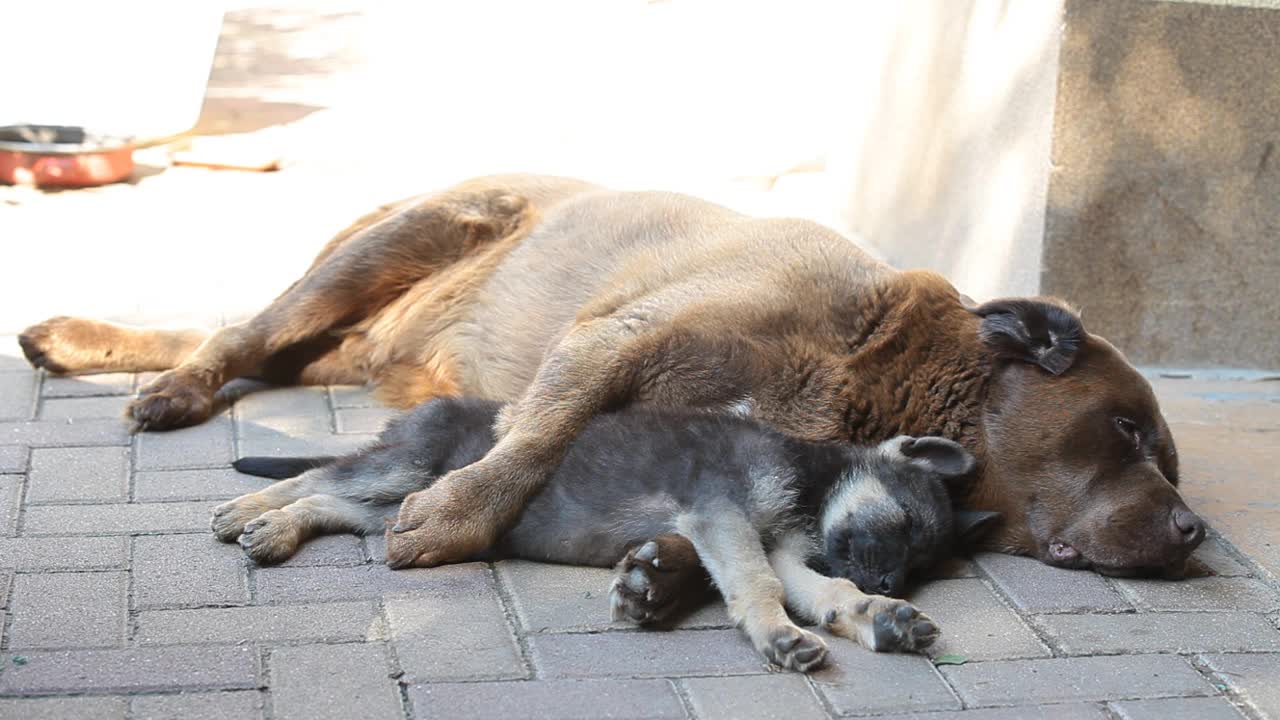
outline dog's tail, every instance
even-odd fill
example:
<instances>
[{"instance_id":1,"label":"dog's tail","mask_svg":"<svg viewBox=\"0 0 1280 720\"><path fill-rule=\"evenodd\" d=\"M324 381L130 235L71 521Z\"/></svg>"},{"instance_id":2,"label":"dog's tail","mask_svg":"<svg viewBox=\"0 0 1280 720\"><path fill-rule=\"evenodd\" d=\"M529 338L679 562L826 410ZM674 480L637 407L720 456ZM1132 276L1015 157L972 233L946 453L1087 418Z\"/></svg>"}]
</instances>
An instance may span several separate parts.
<instances>
[{"instance_id":1,"label":"dog's tail","mask_svg":"<svg viewBox=\"0 0 1280 720\"><path fill-rule=\"evenodd\" d=\"M286 457L250 456L236 460L232 464L237 471L250 475L278 480L295 477L309 470L325 466L335 461L335 457L329 456L307 457Z\"/></svg>"}]
</instances>

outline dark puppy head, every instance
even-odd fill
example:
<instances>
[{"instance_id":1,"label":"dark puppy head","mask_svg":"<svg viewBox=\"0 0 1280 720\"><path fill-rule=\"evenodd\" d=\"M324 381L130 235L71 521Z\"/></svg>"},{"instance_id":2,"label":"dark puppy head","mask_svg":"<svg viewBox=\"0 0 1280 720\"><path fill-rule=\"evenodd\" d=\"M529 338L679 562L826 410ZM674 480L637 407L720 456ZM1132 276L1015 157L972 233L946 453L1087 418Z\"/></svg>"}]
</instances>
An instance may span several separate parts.
<instances>
[{"instance_id":1,"label":"dark puppy head","mask_svg":"<svg viewBox=\"0 0 1280 720\"><path fill-rule=\"evenodd\" d=\"M1149 384L1109 342L1086 332L1078 316L1055 301L1044 299L995 300L971 310L979 319L979 336L999 359L988 389L983 418L984 468L965 505L1000 512L1006 520L983 543L1001 551L1029 554L1056 566L1093 569L1112 574L1159 572L1171 577L1181 575L1186 559L1205 536L1205 526L1177 493L1178 461L1173 439Z\"/></svg>"},{"instance_id":2,"label":"dark puppy head","mask_svg":"<svg viewBox=\"0 0 1280 720\"><path fill-rule=\"evenodd\" d=\"M993 512L953 512L946 484L963 479L974 471L975 459L957 443L938 437L913 438L901 435L874 448L852 450L853 462L831 491L823 507L821 522L825 560L829 574L850 579L864 592L895 596L901 595L910 572L928 567L949 554L958 542L976 537L999 517Z\"/></svg>"}]
</instances>

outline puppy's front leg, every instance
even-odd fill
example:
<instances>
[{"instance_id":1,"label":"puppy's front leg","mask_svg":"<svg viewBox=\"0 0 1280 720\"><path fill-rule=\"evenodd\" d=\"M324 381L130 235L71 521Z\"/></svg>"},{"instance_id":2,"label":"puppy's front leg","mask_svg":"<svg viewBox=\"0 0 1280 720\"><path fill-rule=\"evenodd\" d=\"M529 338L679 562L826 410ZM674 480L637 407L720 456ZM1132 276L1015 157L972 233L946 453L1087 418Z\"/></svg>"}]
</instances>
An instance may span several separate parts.
<instances>
[{"instance_id":1,"label":"puppy's front leg","mask_svg":"<svg viewBox=\"0 0 1280 720\"><path fill-rule=\"evenodd\" d=\"M849 638L874 651L918 651L931 645L941 633L933 621L906 601L861 592L854 583L846 579L827 577L809 568L806 561L810 549L808 536L801 532L791 532L783 537L767 558L785 588L787 605L811 621L820 622L834 634Z\"/></svg>"},{"instance_id":2,"label":"puppy's front leg","mask_svg":"<svg viewBox=\"0 0 1280 720\"><path fill-rule=\"evenodd\" d=\"M677 530L692 542L702 562L726 600L730 616L747 634L757 649L772 662L785 668L806 672L820 667L826 661L827 647L821 638L796 626L787 615L783 605L783 585L771 569L759 535L746 517L736 508L726 503L713 509L700 510L680 517L677 521Z\"/></svg>"}]
</instances>

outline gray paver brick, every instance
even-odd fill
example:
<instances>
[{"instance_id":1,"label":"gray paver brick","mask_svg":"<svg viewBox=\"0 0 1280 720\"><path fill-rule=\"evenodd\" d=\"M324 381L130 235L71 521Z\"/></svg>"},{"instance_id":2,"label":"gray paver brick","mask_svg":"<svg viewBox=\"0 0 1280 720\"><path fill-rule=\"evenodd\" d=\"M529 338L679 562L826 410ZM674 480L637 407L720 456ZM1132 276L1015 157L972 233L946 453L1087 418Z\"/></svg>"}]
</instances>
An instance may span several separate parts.
<instances>
[{"instance_id":1,"label":"gray paver brick","mask_svg":"<svg viewBox=\"0 0 1280 720\"><path fill-rule=\"evenodd\" d=\"M81 397L119 395L128 395L133 392L135 380L134 375L127 373L101 373L88 375L68 376L46 376L41 393L45 398L65 397Z\"/></svg>"},{"instance_id":2,"label":"gray paver brick","mask_svg":"<svg viewBox=\"0 0 1280 720\"><path fill-rule=\"evenodd\" d=\"M31 454L26 501L30 503L76 501L126 501L128 497L129 456L127 447L86 447L82 448L35 448Z\"/></svg>"},{"instance_id":3,"label":"gray paver brick","mask_svg":"<svg viewBox=\"0 0 1280 720\"><path fill-rule=\"evenodd\" d=\"M21 571L118 569L125 568L127 561L127 537L40 537L0 538L0 567L10 567Z\"/></svg>"},{"instance_id":4,"label":"gray paver brick","mask_svg":"<svg viewBox=\"0 0 1280 720\"><path fill-rule=\"evenodd\" d=\"M1215 689L1181 657L1167 655L1117 656L1061 658L982 662L941 668L943 674L968 706L989 706L1080 701L1096 701L1158 697L1213 695Z\"/></svg>"},{"instance_id":5,"label":"gray paver brick","mask_svg":"<svg viewBox=\"0 0 1280 720\"><path fill-rule=\"evenodd\" d=\"M236 402L237 415L242 424L252 424L287 432L328 432L332 427L329 419L330 409L327 389L322 387L274 387L260 390L246 395Z\"/></svg>"},{"instance_id":6,"label":"gray paver brick","mask_svg":"<svg viewBox=\"0 0 1280 720\"><path fill-rule=\"evenodd\" d=\"M269 606L145 611L138 614L136 640L141 645L247 642L277 642L306 640L335 642L377 640L385 635L377 609L372 602L337 602L312 605Z\"/></svg>"},{"instance_id":7,"label":"gray paver brick","mask_svg":"<svg viewBox=\"0 0 1280 720\"><path fill-rule=\"evenodd\" d=\"M283 567L322 566L338 566L359 565L365 561L359 537L351 535L329 535L313 539L304 544L298 552L283 563Z\"/></svg>"},{"instance_id":8,"label":"gray paver brick","mask_svg":"<svg viewBox=\"0 0 1280 720\"><path fill-rule=\"evenodd\" d=\"M134 435L135 455L135 468L140 470L184 469L188 468L226 466L233 460L232 422L228 414L224 413L195 426L163 432L147 432Z\"/></svg>"},{"instance_id":9,"label":"gray paver brick","mask_svg":"<svg viewBox=\"0 0 1280 720\"><path fill-rule=\"evenodd\" d=\"M961 705L927 658L917 655L878 653L871 652L846 639L833 637L824 633L830 652L827 665L810 676L815 688L840 715L959 709Z\"/></svg>"},{"instance_id":10,"label":"gray paver brick","mask_svg":"<svg viewBox=\"0 0 1280 720\"><path fill-rule=\"evenodd\" d=\"M1111 703L1111 708L1116 716L1123 720L1243 720L1244 716L1226 699L1219 697L1202 697L1198 698L1175 698Z\"/></svg>"},{"instance_id":11,"label":"gray paver brick","mask_svg":"<svg viewBox=\"0 0 1280 720\"><path fill-rule=\"evenodd\" d=\"M133 541L133 574L135 607L178 606L243 604L250 600L247 585L247 560L238 545L221 543L208 534L162 535L136 537Z\"/></svg>"},{"instance_id":12,"label":"gray paver brick","mask_svg":"<svg viewBox=\"0 0 1280 720\"><path fill-rule=\"evenodd\" d=\"M0 474L13 474L26 472L28 468L29 449L23 446L9 445L0 446Z\"/></svg>"},{"instance_id":13,"label":"gray paver brick","mask_svg":"<svg viewBox=\"0 0 1280 720\"><path fill-rule=\"evenodd\" d=\"M875 720L1109 720L1109 716L1102 704L1083 704L1072 703L1038 706L1027 706L1000 708L983 708L967 710L885 715L876 716Z\"/></svg>"},{"instance_id":14,"label":"gray paver brick","mask_svg":"<svg viewBox=\"0 0 1280 720\"><path fill-rule=\"evenodd\" d=\"M87 419L94 418L121 418L130 400L129 396L101 396L93 397L46 398L40 402L37 418L43 420Z\"/></svg>"},{"instance_id":15,"label":"gray paver brick","mask_svg":"<svg viewBox=\"0 0 1280 720\"><path fill-rule=\"evenodd\" d=\"M366 408L340 408L335 411L335 426L338 433L380 433L390 419L400 413L396 410L380 407L370 407Z\"/></svg>"},{"instance_id":16,"label":"gray paver brick","mask_svg":"<svg viewBox=\"0 0 1280 720\"><path fill-rule=\"evenodd\" d=\"M39 382L39 376L36 372L19 370L0 372L0 419L12 419L25 420L31 417L36 405L36 388Z\"/></svg>"},{"instance_id":17,"label":"gray paver brick","mask_svg":"<svg viewBox=\"0 0 1280 720\"><path fill-rule=\"evenodd\" d=\"M1130 604L1110 587L1102 577L1092 573L1050 567L1034 559L994 553L980 553L974 559L1019 609L1032 613L1068 612L1086 610L1126 610L1131 608Z\"/></svg>"},{"instance_id":18,"label":"gray paver brick","mask_svg":"<svg viewBox=\"0 0 1280 720\"><path fill-rule=\"evenodd\" d=\"M276 456L302 456L339 455L353 452L369 444L377 436L372 434L338 434L327 432L320 432L292 435L274 431L266 431L249 428L238 435L238 448L241 457L257 455Z\"/></svg>"},{"instance_id":19,"label":"gray paver brick","mask_svg":"<svg viewBox=\"0 0 1280 720\"><path fill-rule=\"evenodd\" d=\"M669 681L618 679L614 680L564 680L434 684L411 686L408 692L417 718L451 718L455 720L509 720L516 718L535 720L587 720L621 718L684 719L686 714Z\"/></svg>"},{"instance_id":20,"label":"gray paver brick","mask_svg":"<svg viewBox=\"0 0 1280 720\"><path fill-rule=\"evenodd\" d=\"M393 571L384 565L367 565L351 567L276 567L259 569L255 575L257 590L256 598L259 603L294 603L375 598L386 594L405 593L415 596L452 597L468 593L481 594L491 591L492 580L487 567L474 563L437 568Z\"/></svg>"},{"instance_id":21,"label":"gray paver brick","mask_svg":"<svg viewBox=\"0 0 1280 720\"><path fill-rule=\"evenodd\" d=\"M1280 607L1280 595L1258 580L1245 577L1205 577L1172 582L1157 580L1126 579L1117 582L1123 591L1132 597L1138 606L1153 610L1230 610L1273 611Z\"/></svg>"},{"instance_id":22,"label":"gray paver brick","mask_svg":"<svg viewBox=\"0 0 1280 720\"><path fill-rule=\"evenodd\" d=\"M24 445L38 447L95 446L102 445L124 446L129 444L130 437L126 423L122 419L108 418L77 420L54 420L30 422L0 422L0 445Z\"/></svg>"},{"instance_id":23,"label":"gray paver brick","mask_svg":"<svg viewBox=\"0 0 1280 720\"><path fill-rule=\"evenodd\" d=\"M97 572L93 573L64 573L15 576L9 610L12 618L8 634L8 648L108 647L121 645L125 638L127 574L122 572Z\"/></svg>"},{"instance_id":24,"label":"gray paver brick","mask_svg":"<svg viewBox=\"0 0 1280 720\"><path fill-rule=\"evenodd\" d=\"M1206 665L1213 671L1218 681L1228 685L1264 716L1280 717L1280 654L1269 653L1265 654L1217 654L1200 656Z\"/></svg>"},{"instance_id":25,"label":"gray paver brick","mask_svg":"<svg viewBox=\"0 0 1280 720\"><path fill-rule=\"evenodd\" d=\"M1049 650L1016 614L1007 608L980 579L957 579L929 583L912 594L910 600L935 621L942 630L942 636L929 650L930 656L956 652L972 660L1046 657L1051 654Z\"/></svg>"},{"instance_id":26,"label":"gray paver brick","mask_svg":"<svg viewBox=\"0 0 1280 720\"><path fill-rule=\"evenodd\" d=\"M972 559L958 556L953 556L942 561L921 576L922 580L954 579L975 577L979 576L977 565Z\"/></svg>"},{"instance_id":27,"label":"gray paver brick","mask_svg":"<svg viewBox=\"0 0 1280 720\"><path fill-rule=\"evenodd\" d=\"M23 521L22 534L35 535L76 534L122 534L208 531L210 506L206 502L172 502L164 503L104 504L98 505L58 505L35 506L27 508Z\"/></svg>"},{"instance_id":28,"label":"gray paver brick","mask_svg":"<svg viewBox=\"0 0 1280 720\"><path fill-rule=\"evenodd\" d=\"M0 572L0 608L7 607L10 588L13 578L13 573L7 570Z\"/></svg>"},{"instance_id":29,"label":"gray paver brick","mask_svg":"<svg viewBox=\"0 0 1280 720\"><path fill-rule=\"evenodd\" d=\"M0 676L0 694L36 694L62 692L132 692L216 689L252 689L258 686L257 651L250 646L171 646L159 647L93 650L45 651L26 653L28 661L25 665L8 667Z\"/></svg>"},{"instance_id":30,"label":"gray paver brick","mask_svg":"<svg viewBox=\"0 0 1280 720\"><path fill-rule=\"evenodd\" d=\"M134 477L134 499L141 502L184 500L223 500L263 489L269 485L269 481L239 473L230 467L159 471L137 471Z\"/></svg>"},{"instance_id":31,"label":"gray paver brick","mask_svg":"<svg viewBox=\"0 0 1280 720\"><path fill-rule=\"evenodd\" d=\"M379 644L349 644L345 645L320 645L278 648L272 651L269 662L272 680L272 716L278 720L330 718L403 718L397 683L391 678L385 648ZM325 678L324 682L317 682L317 678Z\"/></svg>"},{"instance_id":32,"label":"gray paver brick","mask_svg":"<svg viewBox=\"0 0 1280 720\"><path fill-rule=\"evenodd\" d=\"M613 632L598 634L562 634L533 636L527 640L534 663L544 678L628 677L674 677L692 675L729 675L767 672L766 661L755 652L747 638L739 630L679 630L669 632L651 631Z\"/></svg>"},{"instance_id":33,"label":"gray paver brick","mask_svg":"<svg viewBox=\"0 0 1280 720\"><path fill-rule=\"evenodd\" d=\"M491 587L465 593L455 592L427 594L416 593L409 597L384 600L388 629L407 682L489 679L494 680L524 678L528 674L496 593Z\"/></svg>"},{"instance_id":34,"label":"gray paver brick","mask_svg":"<svg viewBox=\"0 0 1280 720\"><path fill-rule=\"evenodd\" d=\"M1196 566L1213 574L1224 576L1241 576L1250 574L1249 569L1239 562L1223 540L1216 537L1210 537L1201 544L1192 556L1192 565L1189 572L1197 570Z\"/></svg>"},{"instance_id":35,"label":"gray paver brick","mask_svg":"<svg viewBox=\"0 0 1280 720\"><path fill-rule=\"evenodd\" d=\"M171 695L134 696L130 700L130 715L133 720L224 720L232 718L236 720L249 720L262 717L264 699L261 693L254 691L225 691L204 693L187 693Z\"/></svg>"},{"instance_id":36,"label":"gray paver brick","mask_svg":"<svg viewBox=\"0 0 1280 720\"><path fill-rule=\"evenodd\" d=\"M1058 645L1069 655L1106 654L1137 652L1219 652L1280 650L1280 633L1262 616L1244 612L1208 613L1171 613L1047 616L1041 618L1041 624Z\"/></svg>"},{"instance_id":37,"label":"gray paver brick","mask_svg":"<svg viewBox=\"0 0 1280 720\"><path fill-rule=\"evenodd\" d=\"M124 720L126 716L126 702L124 698L116 697L51 697L47 698L0 698L0 718L12 718L17 720Z\"/></svg>"},{"instance_id":38,"label":"gray paver brick","mask_svg":"<svg viewBox=\"0 0 1280 720\"><path fill-rule=\"evenodd\" d=\"M253 393L241 399L236 405L238 442L241 455L299 455L336 454L323 451L326 441L333 429L328 398L324 388L282 388Z\"/></svg>"},{"instance_id":39,"label":"gray paver brick","mask_svg":"<svg viewBox=\"0 0 1280 720\"><path fill-rule=\"evenodd\" d=\"M371 390L363 386L331 386L329 390L332 404L334 408L354 408L377 407L381 404L374 398Z\"/></svg>"},{"instance_id":40,"label":"gray paver brick","mask_svg":"<svg viewBox=\"0 0 1280 720\"><path fill-rule=\"evenodd\" d=\"M495 568L511 595L516 616L525 632L558 632L634 628L633 623L611 622L608 589L614 576L611 569L554 565L514 560L497 563ZM705 627L729 627L733 625L722 602L717 601L683 619L677 626L683 629Z\"/></svg>"},{"instance_id":41,"label":"gray paver brick","mask_svg":"<svg viewBox=\"0 0 1280 720\"><path fill-rule=\"evenodd\" d=\"M743 676L712 678L691 678L680 681L696 716L701 720L731 720L748 717L761 719L772 718L779 720L817 720L827 718L827 714L806 679L801 674L787 673L765 676Z\"/></svg>"},{"instance_id":42,"label":"gray paver brick","mask_svg":"<svg viewBox=\"0 0 1280 720\"><path fill-rule=\"evenodd\" d=\"M10 536L16 534L21 494L23 484L21 476L11 475L0 475L0 536Z\"/></svg>"}]
</instances>

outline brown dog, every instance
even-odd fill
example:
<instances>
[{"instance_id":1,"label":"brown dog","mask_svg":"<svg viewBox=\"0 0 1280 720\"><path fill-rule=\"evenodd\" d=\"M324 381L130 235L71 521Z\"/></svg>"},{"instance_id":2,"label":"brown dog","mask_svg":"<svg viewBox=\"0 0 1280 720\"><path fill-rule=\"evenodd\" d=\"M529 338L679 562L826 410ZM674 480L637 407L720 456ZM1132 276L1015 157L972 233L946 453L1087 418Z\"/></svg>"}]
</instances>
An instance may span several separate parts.
<instances>
[{"instance_id":1,"label":"brown dog","mask_svg":"<svg viewBox=\"0 0 1280 720\"><path fill-rule=\"evenodd\" d=\"M520 175L477 179L444 192L381 207L332 239L305 275L254 319L211 333L134 330L83 319L55 318L28 329L19 340L32 363L55 372L167 369L143 390L127 411L140 429L168 429L201 422L212 413L215 390L237 376L256 376L283 383L373 382L386 402L405 407L435 396L463 393L516 402L500 423L501 440L487 456L406 500L387 550L392 563L429 565L467 557L510 525L588 419L600 411L636 401L747 413L790 434L813 440L874 443L898 434L947 436L965 444L979 460L979 471L965 502L971 508L1001 512L1007 521L988 541L999 551L1033 555L1050 564L1115 572L1156 569L1176 574L1205 529L1176 493L1177 461L1172 439L1149 386L1110 343L1086 332L1073 312L1052 300L1014 298L967 309L955 289L936 273L891 270L825 227L801 220L752 219L696 199L673 194L612 192L575 180Z\"/></svg>"}]
</instances>

